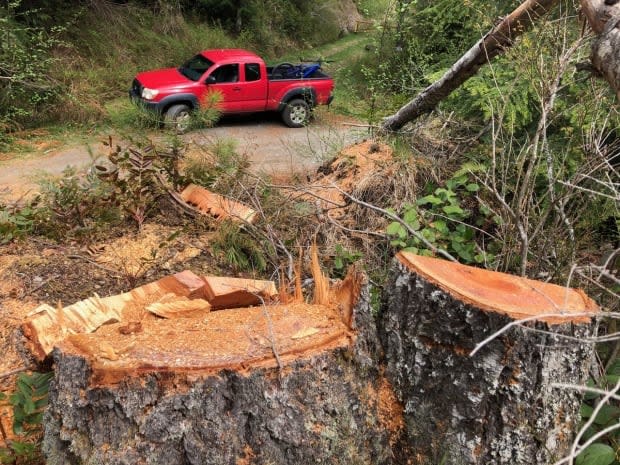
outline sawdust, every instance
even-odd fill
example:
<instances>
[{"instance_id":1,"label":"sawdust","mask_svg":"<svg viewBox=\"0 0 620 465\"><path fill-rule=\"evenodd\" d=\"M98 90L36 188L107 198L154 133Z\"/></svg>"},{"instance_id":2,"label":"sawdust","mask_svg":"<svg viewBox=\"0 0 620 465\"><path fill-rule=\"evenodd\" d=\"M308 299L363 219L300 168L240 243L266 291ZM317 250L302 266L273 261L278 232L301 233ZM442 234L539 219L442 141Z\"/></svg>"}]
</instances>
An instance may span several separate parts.
<instances>
[{"instance_id":1,"label":"sawdust","mask_svg":"<svg viewBox=\"0 0 620 465\"><path fill-rule=\"evenodd\" d=\"M181 236L175 237L178 231L174 228L155 224L146 224L140 232L117 239L105 245L102 252L96 257L96 261L120 272L125 275L138 277L143 275L155 266L162 266L166 268L171 268L176 264L184 262L201 254L203 247L186 243Z\"/></svg>"}]
</instances>

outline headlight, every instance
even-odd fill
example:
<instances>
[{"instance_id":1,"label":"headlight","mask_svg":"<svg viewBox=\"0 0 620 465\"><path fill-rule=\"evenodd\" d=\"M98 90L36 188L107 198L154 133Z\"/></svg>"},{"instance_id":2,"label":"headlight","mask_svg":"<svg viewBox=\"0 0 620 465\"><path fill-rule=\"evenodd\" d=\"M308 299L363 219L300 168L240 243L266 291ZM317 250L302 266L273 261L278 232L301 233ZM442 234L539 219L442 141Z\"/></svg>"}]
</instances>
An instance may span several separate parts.
<instances>
[{"instance_id":1,"label":"headlight","mask_svg":"<svg viewBox=\"0 0 620 465\"><path fill-rule=\"evenodd\" d=\"M145 99L147 100L151 100L155 98L158 95L159 91L154 89L150 89L145 87L146 88L143 88L141 96Z\"/></svg>"}]
</instances>

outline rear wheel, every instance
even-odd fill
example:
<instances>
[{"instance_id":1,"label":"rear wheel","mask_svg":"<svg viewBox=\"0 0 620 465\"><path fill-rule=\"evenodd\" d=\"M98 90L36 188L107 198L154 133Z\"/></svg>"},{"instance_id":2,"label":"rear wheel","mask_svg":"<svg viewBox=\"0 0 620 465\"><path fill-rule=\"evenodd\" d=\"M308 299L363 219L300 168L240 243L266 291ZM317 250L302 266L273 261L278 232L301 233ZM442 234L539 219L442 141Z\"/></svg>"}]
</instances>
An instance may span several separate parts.
<instances>
[{"instance_id":1,"label":"rear wheel","mask_svg":"<svg viewBox=\"0 0 620 465\"><path fill-rule=\"evenodd\" d=\"M191 123L191 112L190 107L184 104L176 104L178 105L173 105L165 112L165 120L166 126L173 128L177 133L181 134L186 132L190 129Z\"/></svg>"},{"instance_id":2,"label":"rear wheel","mask_svg":"<svg viewBox=\"0 0 620 465\"><path fill-rule=\"evenodd\" d=\"M282 112L282 119L286 125L292 128L299 128L307 125L310 117L310 108L307 102L301 99L294 99L287 103Z\"/></svg>"}]
</instances>

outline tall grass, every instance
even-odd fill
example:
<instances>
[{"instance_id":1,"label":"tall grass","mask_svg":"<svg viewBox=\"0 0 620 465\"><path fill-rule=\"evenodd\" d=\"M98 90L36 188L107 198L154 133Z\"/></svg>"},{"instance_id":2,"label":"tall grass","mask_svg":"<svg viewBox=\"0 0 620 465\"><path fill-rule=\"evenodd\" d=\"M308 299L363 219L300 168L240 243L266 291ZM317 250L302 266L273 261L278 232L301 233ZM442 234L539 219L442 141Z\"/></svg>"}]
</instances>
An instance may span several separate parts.
<instances>
[{"instance_id":1,"label":"tall grass","mask_svg":"<svg viewBox=\"0 0 620 465\"><path fill-rule=\"evenodd\" d=\"M125 98L133 78L137 72L149 69L177 66L199 50L210 48L238 47L238 42L218 26L211 26L186 20L182 17L164 18L173 25L162 24L162 17L146 9L135 7L129 4L121 5L110 4L102 18L100 12L85 10L79 20L79 28L73 28L68 41L72 46L56 52L58 63L52 71L56 79L62 82L67 90L62 105L58 105L50 114L51 119L59 121L100 121L109 117L108 104L115 99Z\"/></svg>"}]
</instances>

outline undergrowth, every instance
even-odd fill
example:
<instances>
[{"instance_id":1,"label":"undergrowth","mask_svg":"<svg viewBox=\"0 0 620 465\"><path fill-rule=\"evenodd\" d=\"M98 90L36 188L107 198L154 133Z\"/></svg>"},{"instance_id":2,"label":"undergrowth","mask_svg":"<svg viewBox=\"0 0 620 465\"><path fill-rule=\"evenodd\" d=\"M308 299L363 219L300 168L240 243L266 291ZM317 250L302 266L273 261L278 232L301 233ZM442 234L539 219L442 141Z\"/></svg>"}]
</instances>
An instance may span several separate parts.
<instances>
[{"instance_id":1,"label":"undergrowth","mask_svg":"<svg viewBox=\"0 0 620 465\"><path fill-rule=\"evenodd\" d=\"M0 422L0 433L5 446L0 448L0 464L28 464L32 465L44 463L40 450L40 443L43 431L42 423L43 419L43 413L48 403L49 384L53 374L52 372L44 373L22 373L17 376L15 390L11 393L0 393L0 407L10 407L13 419L12 430L12 435L7 434Z\"/></svg>"}]
</instances>

